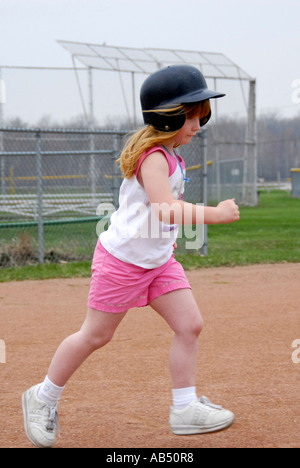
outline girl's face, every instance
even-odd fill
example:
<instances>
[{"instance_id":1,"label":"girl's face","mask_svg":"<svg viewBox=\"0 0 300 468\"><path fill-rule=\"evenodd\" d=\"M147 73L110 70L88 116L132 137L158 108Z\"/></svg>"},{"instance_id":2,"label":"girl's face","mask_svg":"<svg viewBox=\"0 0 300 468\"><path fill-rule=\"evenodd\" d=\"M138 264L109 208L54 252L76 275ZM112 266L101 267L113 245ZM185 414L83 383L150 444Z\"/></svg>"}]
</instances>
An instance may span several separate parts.
<instances>
[{"instance_id":1,"label":"girl's face","mask_svg":"<svg viewBox=\"0 0 300 468\"><path fill-rule=\"evenodd\" d=\"M186 118L185 124L183 126L176 135L174 143L178 145L185 145L189 144L191 140L201 128L200 125L199 116L192 116L194 117Z\"/></svg>"}]
</instances>

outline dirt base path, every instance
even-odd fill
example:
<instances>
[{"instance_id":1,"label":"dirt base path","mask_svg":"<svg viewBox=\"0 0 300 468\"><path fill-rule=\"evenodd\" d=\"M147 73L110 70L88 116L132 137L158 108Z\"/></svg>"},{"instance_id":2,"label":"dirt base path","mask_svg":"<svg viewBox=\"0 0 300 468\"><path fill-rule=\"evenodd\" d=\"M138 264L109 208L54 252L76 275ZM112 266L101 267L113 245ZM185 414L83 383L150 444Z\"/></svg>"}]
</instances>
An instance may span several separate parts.
<instances>
[{"instance_id":1,"label":"dirt base path","mask_svg":"<svg viewBox=\"0 0 300 468\"><path fill-rule=\"evenodd\" d=\"M299 379L300 375L300 348L292 349L292 343L300 337L300 263L243 267L209 269L187 272L206 325L201 335L199 368L197 385L199 396L206 395L214 402L230 409L236 414L236 422L230 429L221 432L199 436L174 436L169 428L168 422L171 395L168 365L168 355L172 334L162 319L149 308L131 310L119 327L112 342L108 346L92 355L70 380L62 396L60 407L61 436L56 447L155 448L263 447L299 447L300 421ZM0 339L5 341L6 363L0 365L0 410L1 418L0 447L31 447L24 433L20 401L22 392L30 386L43 380L53 354L62 340L80 327L85 316L89 279L59 280L0 283Z\"/></svg>"}]
</instances>

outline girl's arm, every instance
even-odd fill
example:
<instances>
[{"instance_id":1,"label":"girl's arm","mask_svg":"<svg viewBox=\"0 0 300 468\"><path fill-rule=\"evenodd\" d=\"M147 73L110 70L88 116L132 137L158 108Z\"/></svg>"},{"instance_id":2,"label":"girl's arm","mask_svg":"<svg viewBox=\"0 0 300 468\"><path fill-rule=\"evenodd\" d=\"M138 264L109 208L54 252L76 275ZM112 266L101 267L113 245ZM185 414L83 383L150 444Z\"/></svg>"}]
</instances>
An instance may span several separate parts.
<instances>
[{"instance_id":1,"label":"girl's arm","mask_svg":"<svg viewBox=\"0 0 300 468\"><path fill-rule=\"evenodd\" d=\"M158 151L148 156L142 164L138 178L139 182L143 185L153 209L156 213L161 221L170 224L188 225L205 224L225 224L234 222L239 220L239 209L234 199L227 200L219 203L217 207L205 207L201 205L197 205L174 199L172 193L169 182L169 167L166 159L162 153Z\"/></svg>"}]
</instances>

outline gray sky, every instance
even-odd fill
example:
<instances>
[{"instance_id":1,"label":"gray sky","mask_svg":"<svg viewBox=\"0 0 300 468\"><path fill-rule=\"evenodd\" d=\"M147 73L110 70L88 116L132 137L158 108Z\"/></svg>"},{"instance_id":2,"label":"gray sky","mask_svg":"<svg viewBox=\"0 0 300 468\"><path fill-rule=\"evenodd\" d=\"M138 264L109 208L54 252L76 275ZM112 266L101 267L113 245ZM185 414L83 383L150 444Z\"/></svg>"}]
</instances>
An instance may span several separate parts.
<instances>
[{"instance_id":1,"label":"gray sky","mask_svg":"<svg viewBox=\"0 0 300 468\"><path fill-rule=\"evenodd\" d=\"M257 113L275 112L279 115L288 117L300 114L300 60L300 0L183 0L51 0L0 0L0 66L11 65L25 66L72 67L71 55L57 43L56 39L131 47L147 47L216 52L222 52L257 80ZM6 84L6 102L3 107L4 117L19 116L30 121L35 121L43 115L51 115L57 121L81 114L82 108L73 72L25 72L2 69L2 77ZM95 107L96 117L123 113L111 98L107 103L102 95ZM114 79L102 86L103 94L113 93L120 84ZM83 77L82 86L86 90L86 84ZM97 72L98 85L102 80Z\"/></svg>"}]
</instances>

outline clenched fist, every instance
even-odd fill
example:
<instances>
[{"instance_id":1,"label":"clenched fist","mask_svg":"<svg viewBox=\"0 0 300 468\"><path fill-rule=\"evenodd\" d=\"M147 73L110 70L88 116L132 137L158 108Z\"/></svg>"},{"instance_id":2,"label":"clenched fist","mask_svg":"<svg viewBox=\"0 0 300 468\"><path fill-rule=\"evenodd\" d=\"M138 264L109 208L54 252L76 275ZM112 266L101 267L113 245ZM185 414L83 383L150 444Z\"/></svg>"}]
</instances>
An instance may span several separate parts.
<instances>
[{"instance_id":1,"label":"clenched fist","mask_svg":"<svg viewBox=\"0 0 300 468\"><path fill-rule=\"evenodd\" d=\"M239 208L235 201L235 199L229 199L219 203L216 209L217 209L218 213L219 221L220 224L227 224L235 222L239 220L240 219L240 215Z\"/></svg>"}]
</instances>

